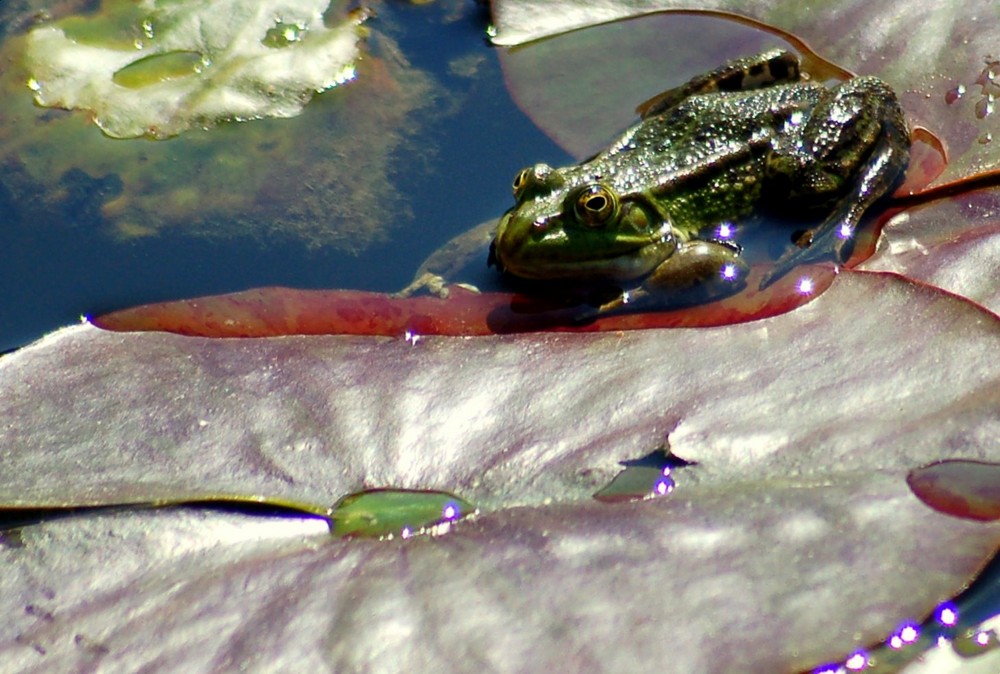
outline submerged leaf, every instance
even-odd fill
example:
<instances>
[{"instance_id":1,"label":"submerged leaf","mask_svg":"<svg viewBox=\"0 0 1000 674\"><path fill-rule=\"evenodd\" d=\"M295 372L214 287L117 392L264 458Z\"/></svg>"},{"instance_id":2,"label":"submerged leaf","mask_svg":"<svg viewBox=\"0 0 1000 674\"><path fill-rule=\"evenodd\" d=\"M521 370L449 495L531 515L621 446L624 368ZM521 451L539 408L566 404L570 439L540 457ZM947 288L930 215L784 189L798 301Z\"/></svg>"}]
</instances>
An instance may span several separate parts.
<instances>
[{"instance_id":1,"label":"submerged leaf","mask_svg":"<svg viewBox=\"0 0 1000 674\"><path fill-rule=\"evenodd\" d=\"M151 55L132 62L115 72L112 78L115 84L132 89L139 89L164 81L186 77L198 73L204 65L204 58L200 53L191 51L176 51Z\"/></svg>"},{"instance_id":2,"label":"submerged leaf","mask_svg":"<svg viewBox=\"0 0 1000 674\"><path fill-rule=\"evenodd\" d=\"M144 4L111 0L97 12L40 25L32 35L16 35L0 44L0 96L0 196L12 213L13 236L71 238L111 245L104 237L127 239L167 234L159 244L147 241L148 249L169 260L188 237L206 237L274 255L283 246L357 253L387 238L411 219L411 201L394 178L399 151L425 121L417 113L436 99L438 88L426 73L396 59L397 45L383 33L367 44L353 83L316 96L303 110L309 91L292 92L298 76L255 90L252 79L230 80L258 60L226 64L212 39L238 36L238 43L263 40L268 26L278 27L274 15L262 14L274 3L201 3L195 10L187 3L169 3L166 12L187 12L185 21L210 13L207 25L233 23L222 32L203 33L195 26L164 26L149 39L143 31ZM25 82L44 88L25 68L25 44L42 30L57 36L60 30L88 60L92 52L109 59L97 89L109 88L117 99L134 105L137 114L170 117L168 124L213 125L214 120L190 118L189 113L224 95L234 107L262 98L302 113L290 119L262 119L250 124L224 123L207 132L183 133L167 142L117 142L98 132L85 115L61 113L35 105ZM323 14L333 27L314 26L284 48L255 43L251 50L267 61L291 66L302 56L309 61L301 75L324 69L324 62L310 60L305 52L316 29L330 37L341 35L357 51L360 28L338 0ZM196 52L212 63L196 74L170 80L171 58L192 59ZM146 291L129 285L103 293L99 301L124 303ZM132 90L111 81L116 71L120 79L167 79ZM164 293L185 283L174 278L152 284ZM205 264L204 278L235 272ZM296 4L292 17L326 3ZM69 78L78 66L75 57L58 74ZM126 17L106 16L108 8L125 13ZM126 259L136 252L124 246L119 252ZM112 38L114 49L94 44ZM267 75L278 77L282 69L268 67ZM170 91L183 99L164 102ZM223 74L224 88L212 89ZM237 86L256 92L243 96ZM263 267L258 274L280 273ZM91 269L87 277L105 278ZM137 51L135 39L147 46Z\"/></svg>"},{"instance_id":3,"label":"submerged leaf","mask_svg":"<svg viewBox=\"0 0 1000 674\"><path fill-rule=\"evenodd\" d=\"M311 95L352 79L366 12L357 12L332 29L325 26L323 17L329 0L289 3L282 0L226 0L209 4L185 1L143 0L137 3L105 0L105 11L114 16L131 16L132 49L123 49L111 31L103 42L98 35L107 22L95 18L96 30L87 30L87 19L76 18L34 29L28 36L26 60L36 101L41 106L91 110L96 124L111 137L122 138L142 136L165 138L223 121L296 116ZM291 23L299 27L300 36L283 44L269 38L273 29ZM85 42L73 38L79 32L89 36Z\"/></svg>"}]
</instances>

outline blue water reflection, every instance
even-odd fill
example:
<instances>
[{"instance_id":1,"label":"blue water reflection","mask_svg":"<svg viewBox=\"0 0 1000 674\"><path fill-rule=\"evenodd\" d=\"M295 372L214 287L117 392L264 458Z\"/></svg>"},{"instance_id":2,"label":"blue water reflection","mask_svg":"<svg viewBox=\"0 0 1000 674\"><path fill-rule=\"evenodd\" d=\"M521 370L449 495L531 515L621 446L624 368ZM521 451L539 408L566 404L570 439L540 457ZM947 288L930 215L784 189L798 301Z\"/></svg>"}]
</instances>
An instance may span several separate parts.
<instances>
[{"instance_id":1,"label":"blue water reflection","mask_svg":"<svg viewBox=\"0 0 1000 674\"><path fill-rule=\"evenodd\" d=\"M93 315L138 304L277 285L305 288L353 288L394 292L408 283L424 257L455 235L501 213L510 205L509 180L525 164L545 160L557 165L572 161L519 111L508 96L494 51L483 48L485 17L473 9L455 21L445 3L426 4L389 3L381 7L372 29L395 40L413 67L427 71L443 89L412 121L418 135L408 137L392 156L391 179L406 205L385 214L394 224L388 241L371 244L356 254L339 250L310 248L290 234L285 238L227 232L214 239L172 233L123 243L114 240L101 220L100 207L74 209L72 223L40 225L32 216L31 205L0 179L0 221L4 238L0 250L0 352L22 345L57 327L77 322L82 314ZM474 74L462 73L455 63L475 56ZM112 141L107 143L150 143L146 141ZM4 24L5 10L0 6L0 24ZM0 164L18 158L0 156Z\"/></svg>"}]
</instances>

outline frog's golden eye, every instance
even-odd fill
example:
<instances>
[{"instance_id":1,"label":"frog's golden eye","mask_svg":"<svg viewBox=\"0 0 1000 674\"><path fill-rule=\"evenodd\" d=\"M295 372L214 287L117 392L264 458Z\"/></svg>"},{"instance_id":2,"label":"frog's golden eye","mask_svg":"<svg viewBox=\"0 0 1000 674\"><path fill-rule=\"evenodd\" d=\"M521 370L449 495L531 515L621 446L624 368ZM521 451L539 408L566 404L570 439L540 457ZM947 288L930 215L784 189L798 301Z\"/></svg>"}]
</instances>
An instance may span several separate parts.
<instances>
[{"instance_id":1,"label":"frog's golden eye","mask_svg":"<svg viewBox=\"0 0 1000 674\"><path fill-rule=\"evenodd\" d=\"M601 226L617 213L619 204L617 196L611 189L599 184L594 184L582 190L576 200L575 211L578 218L587 225L594 226Z\"/></svg>"},{"instance_id":2,"label":"frog's golden eye","mask_svg":"<svg viewBox=\"0 0 1000 674\"><path fill-rule=\"evenodd\" d=\"M530 181L531 168L524 168L515 177L512 184L513 192L515 199L519 198Z\"/></svg>"}]
</instances>

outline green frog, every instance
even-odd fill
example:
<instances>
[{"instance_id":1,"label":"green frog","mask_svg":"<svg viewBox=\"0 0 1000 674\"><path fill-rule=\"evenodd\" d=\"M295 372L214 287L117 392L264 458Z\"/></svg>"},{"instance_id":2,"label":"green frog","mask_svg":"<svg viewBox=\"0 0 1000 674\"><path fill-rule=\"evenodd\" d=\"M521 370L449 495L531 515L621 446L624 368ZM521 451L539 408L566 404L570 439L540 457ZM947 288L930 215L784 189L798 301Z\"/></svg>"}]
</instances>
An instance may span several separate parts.
<instances>
[{"instance_id":1,"label":"green frog","mask_svg":"<svg viewBox=\"0 0 1000 674\"><path fill-rule=\"evenodd\" d=\"M540 163L519 171L512 184L516 204L501 217L491 244L488 263L517 278L535 281L594 284L615 288L592 307L589 318L630 306L691 304L714 300L740 291L746 284L749 267L736 234L742 223L761 216L788 222L795 234L783 254L759 284L763 289L801 264L833 259L842 264L853 249L853 234L866 209L900 183L909 158L909 134L898 100L888 85L876 77L857 77L830 87L809 81L795 55L780 49L729 62L649 101L640 111L641 119L608 148L580 164L557 169Z\"/></svg>"}]
</instances>

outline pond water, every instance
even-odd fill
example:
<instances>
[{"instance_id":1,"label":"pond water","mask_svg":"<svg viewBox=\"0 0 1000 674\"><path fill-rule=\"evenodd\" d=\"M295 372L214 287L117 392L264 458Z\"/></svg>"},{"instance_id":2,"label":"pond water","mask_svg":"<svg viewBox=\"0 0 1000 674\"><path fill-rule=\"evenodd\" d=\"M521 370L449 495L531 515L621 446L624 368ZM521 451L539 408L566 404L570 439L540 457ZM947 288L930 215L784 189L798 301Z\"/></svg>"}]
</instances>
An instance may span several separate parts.
<instances>
[{"instance_id":1,"label":"pond water","mask_svg":"<svg viewBox=\"0 0 1000 674\"><path fill-rule=\"evenodd\" d=\"M424 73L432 84L424 105L408 115L410 134L387 155L390 182L399 196L383 213L391 228L387 235L359 243L356 251L345 245L317 245L315 237L298 237L295 231L261 231L260 227L241 230L238 222L214 234L173 226L147 236L124 236L101 213L72 222L40 221L26 195L0 180L0 213L4 241L0 249L0 352L26 344L53 329L78 321L80 317L143 303L277 285L304 288L354 288L393 292L406 285L425 256L453 236L505 210L510 204L510 180L519 168L539 160L562 164L572 159L535 127L513 103L504 84L496 52L484 43L487 18L470 4L434 3L420 6L393 2L378 7L379 16L370 21L372 50L380 58L390 58L396 49L387 47L384 37L396 44L413 71ZM231 136L256 132L252 127L290 128L309 123L322 114L324 105L354 94L352 87L367 85L362 80L316 97L301 118L235 124L223 131ZM92 152L117 152L122 145L157 147L190 143L174 156L198 147L186 136L164 141L109 139L91 125L82 131ZM10 148L0 142L0 163L29 159L23 153L52 151L37 144ZM23 85L16 93L24 100L4 99L3 106L23 106L31 100L31 91ZM187 136L220 134L217 129L188 132ZM9 6L5 21L10 26L16 17Z\"/></svg>"},{"instance_id":2,"label":"pond water","mask_svg":"<svg viewBox=\"0 0 1000 674\"><path fill-rule=\"evenodd\" d=\"M0 352L13 349L84 316L140 304L277 285L304 288L353 288L392 292L406 285L423 259L451 237L502 212L511 204L510 181L520 168L540 161L560 166L574 159L535 126L512 99L500 68L499 53L483 42L488 18L470 3L454 1L416 5L395 1L378 6L379 16L370 22L372 55L395 65L388 79L356 82L316 97L300 118L241 123L163 141L109 139L86 121L83 113L47 113L31 107L31 93L22 77L13 98L5 92L0 105L0 222L4 232L0 253ZM176 223L153 232L148 226L129 229L90 194L104 185L115 192L117 169L76 173L66 168L42 186L52 192L80 193L75 198L60 197L67 219L53 217L46 194L17 185L9 168L60 150L44 145L45 132L22 144L8 142L19 128L1 123L30 113L40 120L76 120L80 159L68 158L62 166L91 162L92 155L147 154L168 162L200 155L202 140L220 137L228 142L260 145L258 133L278 137L311 128L314 139L331 131L354 96L368 88L412 85L417 72L421 83L403 114L407 134L384 153L391 193L370 189L363 150L380 128L346 121L348 135L361 137L361 145L333 144L329 151L343 150L339 161L357 181L362 197L388 228L373 235L358 233L339 239L331 234L344 216L331 213L329 229L265 228L236 217L213 232L204 225L189 231ZM14 43L23 37L31 7L21 1L0 7L2 67L13 73ZM385 111L375 101L356 114L370 119ZM990 580L980 581L996 606L995 566ZM123 164L119 178L127 194L132 164ZM737 54L756 48L734 42ZM628 96L628 106L642 99Z\"/></svg>"}]
</instances>

